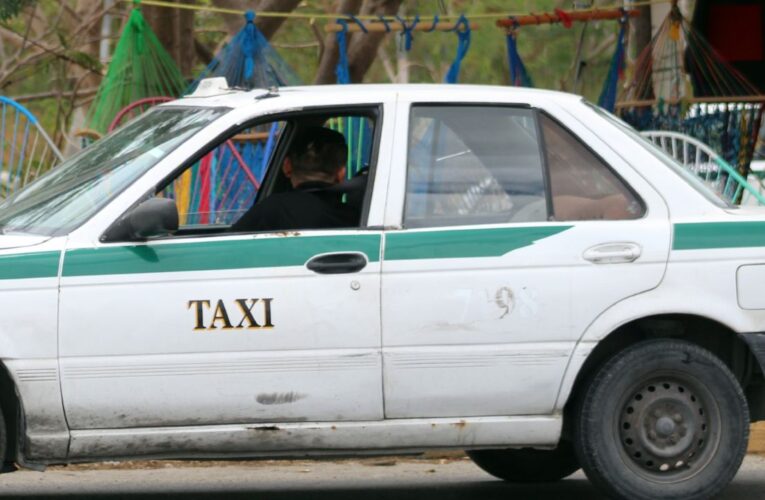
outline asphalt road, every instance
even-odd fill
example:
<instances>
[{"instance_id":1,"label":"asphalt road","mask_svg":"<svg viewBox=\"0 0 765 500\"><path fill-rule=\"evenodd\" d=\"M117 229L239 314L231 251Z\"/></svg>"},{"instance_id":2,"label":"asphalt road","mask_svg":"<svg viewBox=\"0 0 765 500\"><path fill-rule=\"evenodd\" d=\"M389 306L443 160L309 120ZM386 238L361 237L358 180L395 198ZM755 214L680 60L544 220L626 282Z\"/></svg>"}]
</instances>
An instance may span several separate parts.
<instances>
[{"instance_id":1,"label":"asphalt road","mask_svg":"<svg viewBox=\"0 0 765 500\"><path fill-rule=\"evenodd\" d=\"M138 462L52 467L44 472L22 470L0 476L0 498L49 499L73 498L86 500L101 499L197 499L224 498L228 499L329 500L361 499L366 500L430 500L537 499L541 500L592 499L600 498L581 472L563 481L553 484L517 486L505 484L486 475L466 459L420 459L396 457L358 460L310 461L194 462ZM765 499L765 456L749 456L734 482L720 499L726 500Z\"/></svg>"}]
</instances>

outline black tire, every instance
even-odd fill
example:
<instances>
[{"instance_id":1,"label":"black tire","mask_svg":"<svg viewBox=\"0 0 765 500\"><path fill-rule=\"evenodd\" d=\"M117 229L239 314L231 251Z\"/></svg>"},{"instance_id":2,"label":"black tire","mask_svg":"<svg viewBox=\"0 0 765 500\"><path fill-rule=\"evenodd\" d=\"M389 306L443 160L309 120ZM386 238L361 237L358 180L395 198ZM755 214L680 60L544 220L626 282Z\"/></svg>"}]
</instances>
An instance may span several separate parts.
<instances>
[{"instance_id":1,"label":"black tire","mask_svg":"<svg viewBox=\"0 0 765 500\"><path fill-rule=\"evenodd\" d=\"M574 447L580 463L590 481L610 497L622 499L702 499L716 496L728 485L740 467L748 445L749 417L747 404L741 387L727 366L709 351L684 341L662 339L641 342L624 350L599 369L578 401L574 417Z\"/></svg>"},{"instance_id":2,"label":"black tire","mask_svg":"<svg viewBox=\"0 0 765 500\"><path fill-rule=\"evenodd\" d=\"M565 478L580 469L573 447L569 442L562 441L555 450L519 449L479 450L468 451L467 453L477 466L494 476L509 482L523 483L552 482Z\"/></svg>"}]
</instances>

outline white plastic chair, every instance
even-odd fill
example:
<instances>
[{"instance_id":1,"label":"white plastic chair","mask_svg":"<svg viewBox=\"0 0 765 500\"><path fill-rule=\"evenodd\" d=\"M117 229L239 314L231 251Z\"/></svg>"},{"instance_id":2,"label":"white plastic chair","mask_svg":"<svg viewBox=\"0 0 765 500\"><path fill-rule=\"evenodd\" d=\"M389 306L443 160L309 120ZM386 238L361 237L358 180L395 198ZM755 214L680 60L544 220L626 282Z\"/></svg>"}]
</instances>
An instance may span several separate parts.
<instances>
[{"instance_id":1,"label":"white plastic chair","mask_svg":"<svg viewBox=\"0 0 765 500\"><path fill-rule=\"evenodd\" d=\"M739 199L741 205L752 204L765 206L765 197L754 187L745 180L736 169L728 163L710 147L702 142L690 136L676 132L659 130L661 131L643 131L643 135L678 161L730 202L737 203Z\"/></svg>"}]
</instances>

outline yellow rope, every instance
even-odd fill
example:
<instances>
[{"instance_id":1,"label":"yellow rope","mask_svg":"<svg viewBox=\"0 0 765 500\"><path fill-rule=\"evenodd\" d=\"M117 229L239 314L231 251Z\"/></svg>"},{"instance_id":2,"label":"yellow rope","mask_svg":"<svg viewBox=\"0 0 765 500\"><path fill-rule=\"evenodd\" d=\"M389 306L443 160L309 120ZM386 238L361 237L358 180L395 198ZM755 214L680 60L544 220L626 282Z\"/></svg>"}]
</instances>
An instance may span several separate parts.
<instances>
[{"instance_id":1,"label":"yellow rope","mask_svg":"<svg viewBox=\"0 0 765 500\"><path fill-rule=\"evenodd\" d=\"M143 5L190 10L226 14L242 15L247 11L241 10L181 3L159 0L122 0L120 1ZM344 14L335 13L331 14L310 13L255 11L258 17L290 18L297 19L314 19L333 20L345 18ZM624 7L628 9L662 3L669 3L674 0L640 0L625 6L623 2L610 6L593 7L585 9L573 9L577 12L592 12L620 8ZM499 19L530 14L526 12L509 13L492 13L467 15L471 20L480 19ZM359 15L355 18L361 20L380 21L381 17L374 15ZM445 15L438 18L443 21L458 20L460 15ZM394 16L384 16L385 21L398 21ZM407 22L412 21L408 17Z\"/></svg>"}]
</instances>

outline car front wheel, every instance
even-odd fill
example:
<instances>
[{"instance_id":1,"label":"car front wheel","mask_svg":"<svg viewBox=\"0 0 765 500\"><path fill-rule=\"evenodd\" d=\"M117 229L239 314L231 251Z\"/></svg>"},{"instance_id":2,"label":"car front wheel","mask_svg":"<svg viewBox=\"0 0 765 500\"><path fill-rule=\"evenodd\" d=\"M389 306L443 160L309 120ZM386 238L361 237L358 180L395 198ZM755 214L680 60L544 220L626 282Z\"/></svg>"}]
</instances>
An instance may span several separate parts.
<instances>
[{"instance_id":1,"label":"car front wheel","mask_svg":"<svg viewBox=\"0 0 765 500\"><path fill-rule=\"evenodd\" d=\"M552 450L522 449L474 450L467 452L468 456L483 470L496 477L509 482L527 483L536 482L551 482L559 480L570 475L580 468L572 446L569 442L561 441L558 447Z\"/></svg>"},{"instance_id":2,"label":"car front wheel","mask_svg":"<svg viewBox=\"0 0 765 500\"><path fill-rule=\"evenodd\" d=\"M641 342L616 355L597 372L579 402L575 417L574 446L581 465L590 480L611 497L630 499L698 499L715 497L733 479L745 455L749 428L748 408L740 385L725 364L709 351L689 342L662 339Z\"/></svg>"}]
</instances>

